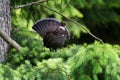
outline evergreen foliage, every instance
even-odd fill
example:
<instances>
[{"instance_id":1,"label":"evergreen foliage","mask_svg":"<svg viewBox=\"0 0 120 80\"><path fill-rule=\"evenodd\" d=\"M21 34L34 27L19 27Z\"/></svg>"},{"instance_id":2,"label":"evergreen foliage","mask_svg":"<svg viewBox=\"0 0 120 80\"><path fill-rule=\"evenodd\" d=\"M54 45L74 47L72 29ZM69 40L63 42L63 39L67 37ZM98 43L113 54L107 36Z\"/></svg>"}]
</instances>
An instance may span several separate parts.
<instances>
[{"instance_id":1,"label":"evergreen foliage","mask_svg":"<svg viewBox=\"0 0 120 80\"><path fill-rule=\"evenodd\" d=\"M23 51L24 52L12 54L14 53L8 53L14 55L11 59L3 64L1 68L2 69L1 74L2 74L1 76L3 79L6 78L13 80L19 79L30 80L70 80L102 80L100 79L107 80L119 80L120 78L120 74L119 76L120 70L119 72L120 66L120 58L119 53L120 55L120 49L119 51L120 46L116 45L104 44L98 43L100 42L96 42L93 44L86 45L88 44L80 45L71 45L67 48L59 49L59 51L55 52L51 52L48 50L44 50L44 52L40 51L40 53L37 52L39 51L34 51L34 48L29 51L29 49L23 49ZM31 55L31 58L27 58L25 57L29 55L24 55L22 54L27 54ZM4 75L7 71L8 73L9 76ZM39 54L39 56L37 55L32 54L34 53ZM20 54L19 56L17 55ZM41 44L40 46L42 46ZM44 48L43 46L42 48ZM11 52L13 52L12 50ZM21 58L22 56L22 60ZM38 47L39 49L39 46ZM36 62L33 62L34 61ZM11 77L12 76L14 77Z\"/></svg>"},{"instance_id":2,"label":"evergreen foliage","mask_svg":"<svg viewBox=\"0 0 120 80\"><path fill-rule=\"evenodd\" d=\"M39 5L35 5L19 9L15 9L11 11L12 22L12 26L13 30L11 34L13 39L19 43L23 48L22 52L17 52L16 50L11 47L9 50L8 54L5 61L1 64L0 65L0 80L120 80L120 47L117 43L117 45L113 45L108 43L104 43L102 44L96 41L90 44L86 43L80 44L81 33L86 33L81 27L75 24L74 24L61 16L43 7L42 7L38 4ZM94 1L88 0L49 0L46 2L40 4L42 4L48 6L53 9L58 11L70 18L84 25L89 29L94 31L94 33L96 33L100 31L99 29L104 28L110 28L111 32L112 32L114 28L115 30L112 34L116 36L112 39L115 39L119 42L120 39L118 30L120 30L120 17L119 13L120 5L120 0L92 0ZM51 51L47 48L43 46L42 38L39 35L32 31L31 26L38 20L42 18L46 18L47 17L53 17L59 19L57 20L62 20L66 21L67 25L67 28L70 30L71 34L71 40L68 46L58 50L57 52ZM36 0L11 0L11 5L12 7L24 4L26 4L33 1L38 1ZM107 36L104 37L107 38L111 40L111 37ZM99 33L98 35L104 35ZM89 36L88 38L88 42L89 40ZM98 30L96 28L97 26Z\"/></svg>"},{"instance_id":3,"label":"evergreen foliage","mask_svg":"<svg viewBox=\"0 0 120 80\"><path fill-rule=\"evenodd\" d=\"M120 59L118 53L118 51L113 48L116 46L112 46L108 44L100 44L97 42L95 42L94 45L83 46L83 47L78 48L79 50L76 54L69 59L69 62L72 63L71 68L71 76L72 76L74 80L119 80L120 78L120 74L119 76L120 70L119 72L120 66Z\"/></svg>"}]
</instances>

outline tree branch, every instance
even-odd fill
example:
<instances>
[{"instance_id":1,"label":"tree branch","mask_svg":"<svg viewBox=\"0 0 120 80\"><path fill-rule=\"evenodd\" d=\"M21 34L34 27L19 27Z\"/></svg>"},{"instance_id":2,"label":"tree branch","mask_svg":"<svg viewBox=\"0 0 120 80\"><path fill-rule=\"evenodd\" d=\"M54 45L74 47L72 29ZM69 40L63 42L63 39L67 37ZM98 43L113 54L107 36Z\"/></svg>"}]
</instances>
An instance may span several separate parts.
<instances>
[{"instance_id":1,"label":"tree branch","mask_svg":"<svg viewBox=\"0 0 120 80\"><path fill-rule=\"evenodd\" d=\"M11 9L15 9L22 8L29 6L30 6L41 3L48 1L49 0L37 0L39 1L29 3L27 4L21 5L19 6L11 7Z\"/></svg>"},{"instance_id":2,"label":"tree branch","mask_svg":"<svg viewBox=\"0 0 120 80\"><path fill-rule=\"evenodd\" d=\"M59 12L48 7L49 6L41 5L40 3L40 6L44 7L60 15L72 22L77 25L82 27L87 33L97 40L103 43L105 42L101 41L103 40L99 38L93 34L87 29L85 28L86 27L76 21L67 17Z\"/></svg>"},{"instance_id":3,"label":"tree branch","mask_svg":"<svg viewBox=\"0 0 120 80\"><path fill-rule=\"evenodd\" d=\"M22 47L15 41L8 36L5 32L0 29L0 35L7 43L15 48L19 51L23 50L22 49Z\"/></svg>"},{"instance_id":4,"label":"tree branch","mask_svg":"<svg viewBox=\"0 0 120 80\"><path fill-rule=\"evenodd\" d=\"M69 18L59 12L55 10L50 8L50 7L43 5L40 4L40 6L41 6L50 10L51 11L52 11L62 16L75 24L82 27L87 33L97 40L103 43L105 42L101 41L103 40L93 34L87 29L86 28L85 26L72 19ZM11 9L16 9L25 7L34 5L35 4L41 3L49 0L40 0L38 1L29 3L25 5L17 6Z\"/></svg>"}]
</instances>

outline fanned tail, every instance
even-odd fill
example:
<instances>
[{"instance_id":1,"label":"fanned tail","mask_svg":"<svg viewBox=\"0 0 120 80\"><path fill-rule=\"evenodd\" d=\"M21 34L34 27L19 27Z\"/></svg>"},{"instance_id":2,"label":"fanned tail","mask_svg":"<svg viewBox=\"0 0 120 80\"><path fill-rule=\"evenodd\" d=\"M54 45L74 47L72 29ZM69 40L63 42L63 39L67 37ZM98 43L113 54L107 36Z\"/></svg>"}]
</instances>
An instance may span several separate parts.
<instances>
[{"instance_id":1,"label":"fanned tail","mask_svg":"<svg viewBox=\"0 0 120 80\"><path fill-rule=\"evenodd\" d=\"M33 25L32 28L43 37L47 34L46 33L50 32L54 32L60 25L60 22L53 18L48 18L40 20Z\"/></svg>"}]
</instances>

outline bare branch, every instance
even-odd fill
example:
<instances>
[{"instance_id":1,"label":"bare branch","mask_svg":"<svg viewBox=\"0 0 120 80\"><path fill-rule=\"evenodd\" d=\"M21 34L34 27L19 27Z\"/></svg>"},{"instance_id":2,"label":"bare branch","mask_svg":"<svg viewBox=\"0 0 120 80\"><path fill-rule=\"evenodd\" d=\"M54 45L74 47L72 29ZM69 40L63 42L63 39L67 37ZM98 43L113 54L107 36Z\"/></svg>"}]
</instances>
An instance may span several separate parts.
<instances>
[{"instance_id":1,"label":"bare branch","mask_svg":"<svg viewBox=\"0 0 120 80\"><path fill-rule=\"evenodd\" d=\"M27 4L22 5L13 7L11 7L11 9L15 9L22 8L29 6L30 6L41 3L49 1L47 0L37 0L39 1L29 3Z\"/></svg>"},{"instance_id":2,"label":"bare branch","mask_svg":"<svg viewBox=\"0 0 120 80\"><path fill-rule=\"evenodd\" d=\"M19 51L23 50L22 49L22 47L15 41L8 36L5 32L0 29L0 35L7 43L15 48Z\"/></svg>"},{"instance_id":3,"label":"bare branch","mask_svg":"<svg viewBox=\"0 0 120 80\"><path fill-rule=\"evenodd\" d=\"M79 26L80 26L90 35L97 40L103 43L105 42L101 41L103 40L97 37L93 34L87 29L86 28L85 26L72 19L69 18L57 11L48 7L49 6L41 5L40 3L40 6L44 7L60 15L72 22Z\"/></svg>"}]
</instances>

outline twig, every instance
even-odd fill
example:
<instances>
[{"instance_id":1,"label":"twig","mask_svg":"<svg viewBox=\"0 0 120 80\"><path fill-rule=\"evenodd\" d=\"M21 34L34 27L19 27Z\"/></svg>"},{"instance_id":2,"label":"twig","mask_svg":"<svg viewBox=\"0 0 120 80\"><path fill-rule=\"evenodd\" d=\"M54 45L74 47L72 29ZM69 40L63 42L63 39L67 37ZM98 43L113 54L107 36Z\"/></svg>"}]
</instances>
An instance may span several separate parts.
<instances>
[{"instance_id":1,"label":"twig","mask_svg":"<svg viewBox=\"0 0 120 80\"><path fill-rule=\"evenodd\" d=\"M29 3L27 4L22 5L13 7L10 8L12 9L16 9L25 7L34 5L35 4L43 3L44 2L49 1L47 0L37 0L39 1Z\"/></svg>"},{"instance_id":2,"label":"twig","mask_svg":"<svg viewBox=\"0 0 120 80\"><path fill-rule=\"evenodd\" d=\"M93 34L87 29L85 28L86 27L77 22L69 18L57 11L48 7L49 6L41 5L40 3L40 6L44 7L60 15L72 22L76 24L77 25L81 26L87 33L97 40L103 43L105 42L101 41L103 40L97 37Z\"/></svg>"},{"instance_id":3,"label":"twig","mask_svg":"<svg viewBox=\"0 0 120 80\"><path fill-rule=\"evenodd\" d=\"M18 43L8 36L5 32L0 29L0 35L7 43L15 48L19 51L23 50L22 49L22 48Z\"/></svg>"}]
</instances>

